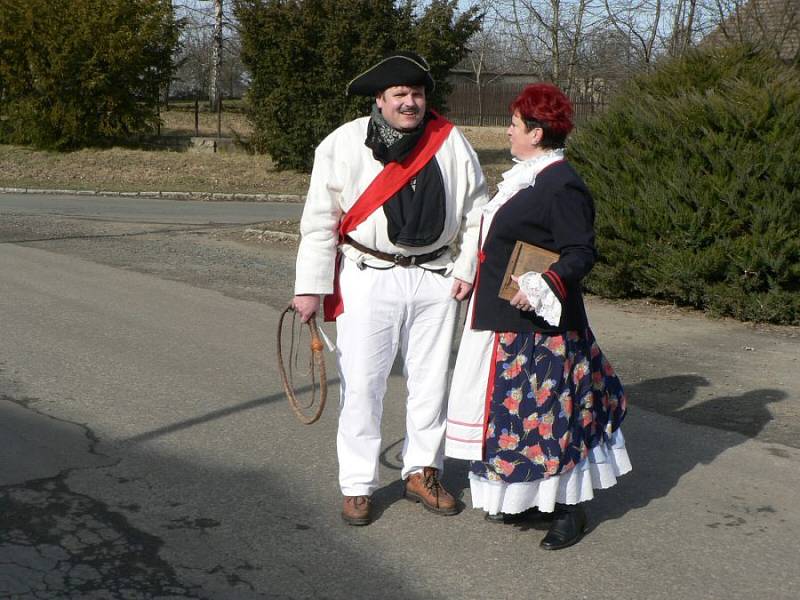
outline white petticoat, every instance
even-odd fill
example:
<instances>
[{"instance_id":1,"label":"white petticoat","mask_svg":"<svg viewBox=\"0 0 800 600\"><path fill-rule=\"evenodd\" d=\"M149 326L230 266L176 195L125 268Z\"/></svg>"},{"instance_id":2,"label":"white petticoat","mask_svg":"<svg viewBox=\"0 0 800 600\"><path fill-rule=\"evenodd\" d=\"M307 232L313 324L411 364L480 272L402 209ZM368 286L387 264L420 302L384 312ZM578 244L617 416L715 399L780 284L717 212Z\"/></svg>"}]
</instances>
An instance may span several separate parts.
<instances>
[{"instance_id":1,"label":"white petticoat","mask_svg":"<svg viewBox=\"0 0 800 600\"><path fill-rule=\"evenodd\" d=\"M556 503L570 505L591 500L594 496L593 490L609 488L616 484L616 479L632 470L622 431L618 429L613 435L609 443L596 446L585 459L566 473L530 482L510 483L489 480L470 473L469 477L473 507L482 509L493 515L498 513L513 514L519 513L536 506L541 512L553 512Z\"/></svg>"}]
</instances>

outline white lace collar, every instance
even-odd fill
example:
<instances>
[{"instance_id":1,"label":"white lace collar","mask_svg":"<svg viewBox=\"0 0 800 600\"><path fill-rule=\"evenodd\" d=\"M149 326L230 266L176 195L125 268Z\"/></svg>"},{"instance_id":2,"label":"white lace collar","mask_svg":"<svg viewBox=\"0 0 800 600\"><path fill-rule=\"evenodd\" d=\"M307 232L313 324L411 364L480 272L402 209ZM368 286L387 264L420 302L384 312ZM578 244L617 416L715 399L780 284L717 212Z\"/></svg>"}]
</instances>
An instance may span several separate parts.
<instances>
[{"instance_id":1,"label":"white lace collar","mask_svg":"<svg viewBox=\"0 0 800 600\"><path fill-rule=\"evenodd\" d=\"M503 179L498 185L498 190L492 200L482 207L485 215L492 215L519 191L534 184L536 175L549 165L564 158L564 148L551 150L534 158L525 160L513 159L516 164L502 175Z\"/></svg>"}]
</instances>

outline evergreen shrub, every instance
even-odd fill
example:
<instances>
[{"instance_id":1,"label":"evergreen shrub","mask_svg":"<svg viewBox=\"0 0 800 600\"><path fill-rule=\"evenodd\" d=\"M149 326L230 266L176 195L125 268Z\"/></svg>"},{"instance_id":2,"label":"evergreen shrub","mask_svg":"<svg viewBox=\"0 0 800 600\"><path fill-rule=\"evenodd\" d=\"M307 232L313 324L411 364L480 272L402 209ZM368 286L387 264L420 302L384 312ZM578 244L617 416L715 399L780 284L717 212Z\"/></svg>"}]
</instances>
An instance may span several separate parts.
<instances>
[{"instance_id":1,"label":"evergreen shrub","mask_svg":"<svg viewBox=\"0 0 800 600\"><path fill-rule=\"evenodd\" d=\"M32 144L40 148L67 149L98 144L152 129L157 124L159 91L169 78L172 67L172 55L177 44L178 32L169 0L6 0L0 3L0 143Z\"/></svg>"},{"instance_id":2,"label":"evergreen shrub","mask_svg":"<svg viewBox=\"0 0 800 600\"><path fill-rule=\"evenodd\" d=\"M581 127L572 138L568 152L596 200L599 259L586 285L590 291L613 298L652 297L744 320L800 325L800 83L799 70L746 47L689 54L631 81L603 115Z\"/></svg>"},{"instance_id":3,"label":"evergreen shrub","mask_svg":"<svg viewBox=\"0 0 800 600\"><path fill-rule=\"evenodd\" d=\"M414 1L373 0L234 0L234 10L239 23L242 43L242 59L251 77L246 99L248 115L254 126L251 142L256 151L268 153L278 168L307 170L311 168L315 146L336 127L350 119L368 114L372 99L360 97L346 97L345 90L348 82L391 51L410 50L418 52L428 59L437 87L428 104L441 108L448 89L444 79L450 68L464 56L466 40L480 27L476 8L455 17L458 0L432 0L420 14Z\"/></svg>"}]
</instances>

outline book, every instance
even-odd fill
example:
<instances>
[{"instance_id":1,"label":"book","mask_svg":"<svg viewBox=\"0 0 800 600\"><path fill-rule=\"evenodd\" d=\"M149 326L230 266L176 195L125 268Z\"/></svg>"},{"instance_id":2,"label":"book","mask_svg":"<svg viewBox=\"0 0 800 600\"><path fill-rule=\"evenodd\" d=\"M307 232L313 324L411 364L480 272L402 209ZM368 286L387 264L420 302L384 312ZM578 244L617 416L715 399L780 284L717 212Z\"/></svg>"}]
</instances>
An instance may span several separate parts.
<instances>
[{"instance_id":1,"label":"book","mask_svg":"<svg viewBox=\"0 0 800 600\"><path fill-rule=\"evenodd\" d=\"M539 273L544 273L554 263L559 259L559 253L528 243L517 241L509 260L498 295L505 300L511 300L519 290L518 284L511 279L512 275L519 276L527 272L533 271Z\"/></svg>"}]
</instances>

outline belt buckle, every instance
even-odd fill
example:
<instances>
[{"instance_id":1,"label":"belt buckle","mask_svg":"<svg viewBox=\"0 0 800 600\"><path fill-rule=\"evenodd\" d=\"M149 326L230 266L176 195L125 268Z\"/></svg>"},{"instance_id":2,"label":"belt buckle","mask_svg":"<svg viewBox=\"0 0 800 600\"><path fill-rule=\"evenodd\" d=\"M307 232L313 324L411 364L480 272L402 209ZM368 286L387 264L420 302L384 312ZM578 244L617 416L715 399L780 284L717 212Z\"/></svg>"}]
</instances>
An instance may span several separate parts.
<instances>
[{"instance_id":1,"label":"belt buckle","mask_svg":"<svg viewBox=\"0 0 800 600\"><path fill-rule=\"evenodd\" d=\"M395 254L393 260L396 265L405 266L403 267L414 265L416 257L412 256L406 256L399 254Z\"/></svg>"}]
</instances>

